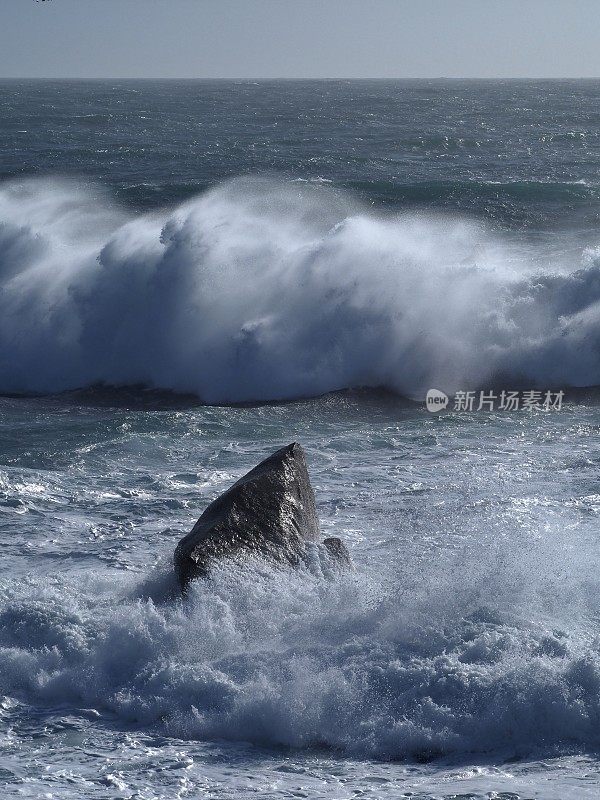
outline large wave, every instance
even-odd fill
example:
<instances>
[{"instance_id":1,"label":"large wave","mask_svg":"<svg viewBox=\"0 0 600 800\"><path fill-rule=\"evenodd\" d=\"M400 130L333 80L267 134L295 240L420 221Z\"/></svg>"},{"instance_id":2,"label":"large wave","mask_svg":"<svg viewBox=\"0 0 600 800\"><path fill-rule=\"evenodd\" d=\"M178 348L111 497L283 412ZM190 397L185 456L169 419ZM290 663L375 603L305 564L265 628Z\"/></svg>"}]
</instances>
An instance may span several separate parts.
<instances>
[{"instance_id":1,"label":"large wave","mask_svg":"<svg viewBox=\"0 0 600 800\"><path fill-rule=\"evenodd\" d=\"M54 392L99 384L148 386L195 393L208 402L284 399L358 386L382 386L417 397L433 385L450 391L506 380L551 387L600 384L600 269L592 252L570 270L549 260L544 269L535 269L545 255L519 252L514 243L492 236L482 224L442 216L379 214L332 189L258 179L242 179L223 184L173 210L139 216L118 208L102 190L55 179L5 183L0 190L0 392Z\"/></svg>"}]
</instances>

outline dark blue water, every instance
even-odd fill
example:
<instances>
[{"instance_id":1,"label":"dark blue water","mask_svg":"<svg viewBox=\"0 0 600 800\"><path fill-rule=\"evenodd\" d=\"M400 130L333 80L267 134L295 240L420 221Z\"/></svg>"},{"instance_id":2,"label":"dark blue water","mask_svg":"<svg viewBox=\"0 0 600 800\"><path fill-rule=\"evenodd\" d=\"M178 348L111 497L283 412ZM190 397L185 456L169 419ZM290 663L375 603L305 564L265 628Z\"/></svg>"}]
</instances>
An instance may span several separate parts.
<instances>
[{"instance_id":1,"label":"dark blue water","mask_svg":"<svg viewBox=\"0 0 600 800\"><path fill-rule=\"evenodd\" d=\"M195 81L27 82L1 82L0 176L61 174L84 175L110 185L122 201L146 209L183 200L223 179L244 174L274 173L290 177L327 180L356 192L377 205L465 211L516 228L589 227L598 223L600 167L600 81L440 81L312 81L266 82Z\"/></svg>"}]
</instances>

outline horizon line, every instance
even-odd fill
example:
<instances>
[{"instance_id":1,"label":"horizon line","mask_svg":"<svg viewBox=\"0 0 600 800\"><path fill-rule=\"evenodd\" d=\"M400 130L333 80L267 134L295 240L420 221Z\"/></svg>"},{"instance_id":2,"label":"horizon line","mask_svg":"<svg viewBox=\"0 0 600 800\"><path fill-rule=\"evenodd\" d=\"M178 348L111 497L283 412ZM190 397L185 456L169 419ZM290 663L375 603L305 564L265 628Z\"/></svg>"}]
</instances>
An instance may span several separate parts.
<instances>
[{"instance_id":1,"label":"horizon line","mask_svg":"<svg viewBox=\"0 0 600 800\"><path fill-rule=\"evenodd\" d=\"M515 76L505 77L501 76L485 77L463 76L436 76L388 77L379 76L371 77L326 76L316 77L250 77L196 76L51 76L44 75L36 76L0 76L0 81L150 81L204 81L267 82L271 81L286 82L303 82L318 81L322 82L345 81L392 81L396 82L445 81L470 81L474 82L509 81L521 82L526 81L600 81L600 74L593 76Z\"/></svg>"}]
</instances>

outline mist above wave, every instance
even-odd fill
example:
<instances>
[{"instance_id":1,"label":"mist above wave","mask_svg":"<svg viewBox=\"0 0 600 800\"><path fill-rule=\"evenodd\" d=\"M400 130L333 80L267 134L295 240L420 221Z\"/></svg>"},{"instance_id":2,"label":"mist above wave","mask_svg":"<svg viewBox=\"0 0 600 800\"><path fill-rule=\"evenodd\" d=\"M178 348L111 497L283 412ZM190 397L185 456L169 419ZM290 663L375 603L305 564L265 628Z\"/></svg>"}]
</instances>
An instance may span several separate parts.
<instances>
[{"instance_id":1,"label":"mist above wave","mask_svg":"<svg viewBox=\"0 0 600 800\"><path fill-rule=\"evenodd\" d=\"M172 210L136 216L117 207L103 190L66 181L34 179L0 186L0 392L54 392L97 384L140 385L195 393L208 402L284 399L358 386L384 386L409 396L420 396L432 385L449 391L479 386L502 377L547 386L600 384L600 269L592 252L570 270L550 262L543 272L531 267L541 254L517 253L512 242L499 239L475 222L435 215L378 214L335 190L259 179L242 179L225 183Z\"/></svg>"}]
</instances>

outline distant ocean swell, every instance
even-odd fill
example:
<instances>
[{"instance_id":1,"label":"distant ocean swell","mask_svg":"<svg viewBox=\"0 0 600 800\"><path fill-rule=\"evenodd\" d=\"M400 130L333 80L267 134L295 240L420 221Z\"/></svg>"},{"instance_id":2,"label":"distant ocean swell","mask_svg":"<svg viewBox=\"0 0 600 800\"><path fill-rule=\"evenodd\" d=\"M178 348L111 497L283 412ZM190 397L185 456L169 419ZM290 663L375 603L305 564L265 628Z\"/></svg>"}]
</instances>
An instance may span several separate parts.
<instances>
[{"instance_id":1,"label":"distant ocean swell","mask_svg":"<svg viewBox=\"0 0 600 800\"><path fill-rule=\"evenodd\" d=\"M557 263L550 253L543 271L536 267L545 257L492 234L482 224L450 216L378 213L332 188L245 178L225 183L172 210L136 215L119 208L103 190L62 181L34 179L0 186L0 393L54 392L98 384L143 385L198 394L206 402L236 402L309 396L347 387L384 386L408 396L421 396L431 385L450 391L504 380L546 387L600 384L600 262L598 254L588 249L577 264Z\"/></svg>"}]
</instances>

